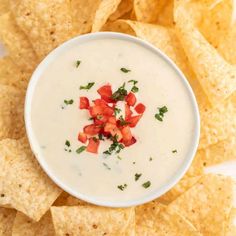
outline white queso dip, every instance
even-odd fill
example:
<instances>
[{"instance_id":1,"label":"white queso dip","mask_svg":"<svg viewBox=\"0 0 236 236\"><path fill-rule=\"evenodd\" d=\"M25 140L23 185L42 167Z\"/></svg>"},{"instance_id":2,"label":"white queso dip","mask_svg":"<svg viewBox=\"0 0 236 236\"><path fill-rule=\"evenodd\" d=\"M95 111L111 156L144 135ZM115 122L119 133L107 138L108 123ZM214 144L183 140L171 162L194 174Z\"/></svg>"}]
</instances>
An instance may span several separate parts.
<instances>
[{"instance_id":1,"label":"white queso dip","mask_svg":"<svg viewBox=\"0 0 236 236\"><path fill-rule=\"evenodd\" d=\"M120 203L144 198L166 185L176 174L189 157L193 145L195 125L194 110L190 94L186 86L175 69L156 52L151 49L140 44L121 39L104 38L102 39L92 39L77 43L68 50L62 53L45 68L35 87L31 105L31 115L30 120L33 133L34 151L38 158L43 159L51 173L61 183L83 199L95 199L99 201L114 203Z\"/></svg>"}]
</instances>

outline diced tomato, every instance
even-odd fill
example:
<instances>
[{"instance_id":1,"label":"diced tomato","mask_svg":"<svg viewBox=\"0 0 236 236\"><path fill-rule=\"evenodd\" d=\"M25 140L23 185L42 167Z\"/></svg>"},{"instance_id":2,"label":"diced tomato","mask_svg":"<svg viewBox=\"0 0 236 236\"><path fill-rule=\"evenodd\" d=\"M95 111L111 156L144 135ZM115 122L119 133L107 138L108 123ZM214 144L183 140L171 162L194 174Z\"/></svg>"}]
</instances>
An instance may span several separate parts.
<instances>
[{"instance_id":1,"label":"diced tomato","mask_svg":"<svg viewBox=\"0 0 236 236\"><path fill-rule=\"evenodd\" d=\"M112 108L108 106L106 108L105 106L102 112L102 114L106 115L107 116L112 116L114 112L113 108Z\"/></svg>"},{"instance_id":2,"label":"diced tomato","mask_svg":"<svg viewBox=\"0 0 236 236\"><path fill-rule=\"evenodd\" d=\"M106 101L105 103L105 101L101 99L97 99L93 101L95 105L100 106L107 106L108 105Z\"/></svg>"},{"instance_id":3,"label":"diced tomato","mask_svg":"<svg viewBox=\"0 0 236 236\"><path fill-rule=\"evenodd\" d=\"M95 106L90 107L89 110L91 116L96 118L97 116L103 114L103 107L95 105Z\"/></svg>"},{"instance_id":4,"label":"diced tomato","mask_svg":"<svg viewBox=\"0 0 236 236\"><path fill-rule=\"evenodd\" d=\"M116 126L116 118L113 116L112 116L108 118L108 122L112 124L115 124Z\"/></svg>"},{"instance_id":5,"label":"diced tomato","mask_svg":"<svg viewBox=\"0 0 236 236\"><path fill-rule=\"evenodd\" d=\"M123 139L121 140L126 141L130 141L132 138L132 134L130 128L131 127L126 126L122 128L121 131Z\"/></svg>"},{"instance_id":6,"label":"diced tomato","mask_svg":"<svg viewBox=\"0 0 236 236\"><path fill-rule=\"evenodd\" d=\"M95 119L94 117L94 124L101 125L102 125L107 122L109 117L104 115L97 115Z\"/></svg>"},{"instance_id":7,"label":"diced tomato","mask_svg":"<svg viewBox=\"0 0 236 236\"><path fill-rule=\"evenodd\" d=\"M142 114L143 114L146 108L145 105L144 105L141 103L140 103L136 105L135 110L137 113Z\"/></svg>"},{"instance_id":8,"label":"diced tomato","mask_svg":"<svg viewBox=\"0 0 236 236\"><path fill-rule=\"evenodd\" d=\"M102 128L98 125L93 124L89 125L88 125L84 127L84 133L88 135L95 135L99 133L101 129Z\"/></svg>"},{"instance_id":9,"label":"diced tomato","mask_svg":"<svg viewBox=\"0 0 236 236\"><path fill-rule=\"evenodd\" d=\"M79 108L82 109L88 109L89 107L89 101L87 97L80 97L80 101Z\"/></svg>"},{"instance_id":10,"label":"diced tomato","mask_svg":"<svg viewBox=\"0 0 236 236\"><path fill-rule=\"evenodd\" d=\"M142 116L143 115L136 115L138 116L133 116L129 118L126 120L129 124L127 124L131 127L135 127L139 121Z\"/></svg>"},{"instance_id":11,"label":"diced tomato","mask_svg":"<svg viewBox=\"0 0 236 236\"><path fill-rule=\"evenodd\" d=\"M131 118L131 116L133 112L131 110L129 105L125 104L125 119L128 119L130 116Z\"/></svg>"},{"instance_id":12,"label":"diced tomato","mask_svg":"<svg viewBox=\"0 0 236 236\"><path fill-rule=\"evenodd\" d=\"M126 97L125 101L126 101L129 106L134 106L136 102L136 95L135 97L134 93L130 92Z\"/></svg>"},{"instance_id":13,"label":"diced tomato","mask_svg":"<svg viewBox=\"0 0 236 236\"><path fill-rule=\"evenodd\" d=\"M98 152L98 150L100 142L99 140L93 137L92 137L90 138L89 139L89 143L87 147L86 146L86 151L89 152L97 154Z\"/></svg>"},{"instance_id":14,"label":"diced tomato","mask_svg":"<svg viewBox=\"0 0 236 236\"><path fill-rule=\"evenodd\" d=\"M104 129L105 132L109 132L112 136L116 136L117 137L117 141L120 141L122 138L122 134L121 132L115 124L110 123L106 123Z\"/></svg>"},{"instance_id":15,"label":"diced tomato","mask_svg":"<svg viewBox=\"0 0 236 236\"><path fill-rule=\"evenodd\" d=\"M87 141L87 135L85 133L81 132L78 134L78 140L83 143L86 143Z\"/></svg>"},{"instance_id":16,"label":"diced tomato","mask_svg":"<svg viewBox=\"0 0 236 236\"><path fill-rule=\"evenodd\" d=\"M110 85L105 85L103 86L96 91L101 95L101 98L105 101L109 103L112 103L113 101L111 97L112 95L112 90Z\"/></svg>"},{"instance_id":17,"label":"diced tomato","mask_svg":"<svg viewBox=\"0 0 236 236\"><path fill-rule=\"evenodd\" d=\"M127 147L133 145L135 143L136 143L137 140L133 137L129 140L127 142L126 140L122 140L122 143Z\"/></svg>"}]
</instances>

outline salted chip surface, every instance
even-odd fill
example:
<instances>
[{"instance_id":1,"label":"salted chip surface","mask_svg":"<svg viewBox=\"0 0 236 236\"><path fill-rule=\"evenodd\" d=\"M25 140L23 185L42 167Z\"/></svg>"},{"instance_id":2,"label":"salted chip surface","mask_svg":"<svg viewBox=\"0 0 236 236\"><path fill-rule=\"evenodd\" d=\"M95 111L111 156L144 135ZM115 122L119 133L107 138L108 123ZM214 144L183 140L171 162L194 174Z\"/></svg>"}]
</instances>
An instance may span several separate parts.
<instances>
[{"instance_id":1,"label":"salted chip surface","mask_svg":"<svg viewBox=\"0 0 236 236\"><path fill-rule=\"evenodd\" d=\"M21 212L17 212L14 222L12 230L12 236L29 235L29 236L33 235L48 236L54 236L55 234L50 211L49 211L39 220L41 221L36 222L31 219L22 213Z\"/></svg>"},{"instance_id":2,"label":"salted chip surface","mask_svg":"<svg viewBox=\"0 0 236 236\"><path fill-rule=\"evenodd\" d=\"M9 11L9 1L7 0L1 0L0 9L0 15L1 15Z\"/></svg>"},{"instance_id":3,"label":"salted chip surface","mask_svg":"<svg viewBox=\"0 0 236 236\"><path fill-rule=\"evenodd\" d=\"M206 109L201 111L200 113L201 119L201 128L200 139L199 148L205 148L229 137L233 137L234 134L235 136L236 130L236 103L235 103L231 101L233 100L229 99L224 102L210 109Z\"/></svg>"},{"instance_id":4,"label":"salted chip surface","mask_svg":"<svg viewBox=\"0 0 236 236\"><path fill-rule=\"evenodd\" d=\"M33 49L31 44L24 33L20 30L18 26L17 26L13 16L10 12L1 16L0 17L0 41L4 44L7 49L8 53L10 57L16 65L18 65L21 69L32 72L36 66L38 62L37 56L36 55Z\"/></svg>"},{"instance_id":5,"label":"salted chip surface","mask_svg":"<svg viewBox=\"0 0 236 236\"><path fill-rule=\"evenodd\" d=\"M92 32L96 32L100 30L106 22L112 13L114 13L118 7L121 1L122 0L105 0L101 1L96 12L93 23L92 28Z\"/></svg>"},{"instance_id":6,"label":"salted chip surface","mask_svg":"<svg viewBox=\"0 0 236 236\"><path fill-rule=\"evenodd\" d=\"M163 195L156 200L161 203L166 204L166 205L170 203L186 191L190 188L195 184L197 183L197 182L200 178L200 176L195 176L197 177L185 177L180 180L173 188Z\"/></svg>"},{"instance_id":7,"label":"salted chip surface","mask_svg":"<svg viewBox=\"0 0 236 236\"><path fill-rule=\"evenodd\" d=\"M134 235L135 231L135 213L134 208L126 208L120 209L110 208L106 208L94 206L65 206L63 207L51 207L51 211L56 235L79 235L83 236L106 235L118 236L127 235L127 236Z\"/></svg>"},{"instance_id":8,"label":"salted chip surface","mask_svg":"<svg viewBox=\"0 0 236 236\"><path fill-rule=\"evenodd\" d=\"M174 19L173 15L174 5L174 1L172 0L167 0L161 12L158 14L157 23L164 26L170 27L174 26Z\"/></svg>"},{"instance_id":9,"label":"salted chip surface","mask_svg":"<svg viewBox=\"0 0 236 236\"><path fill-rule=\"evenodd\" d=\"M173 210L165 206L154 201L137 207L136 210L136 236L148 236L163 235L174 236L178 235L185 236L198 236L202 235L196 229L190 222Z\"/></svg>"},{"instance_id":10,"label":"salted chip surface","mask_svg":"<svg viewBox=\"0 0 236 236\"><path fill-rule=\"evenodd\" d=\"M134 0L134 11L137 21L138 21L146 23L152 23L156 21L158 17L159 14L166 3L166 0Z\"/></svg>"},{"instance_id":11,"label":"salted chip surface","mask_svg":"<svg viewBox=\"0 0 236 236\"><path fill-rule=\"evenodd\" d=\"M109 20L113 21L116 20L121 17L127 13L132 10L133 4L133 0L122 0L119 5L117 9L109 18Z\"/></svg>"},{"instance_id":12,"label":"salted chip surface","mask_svg":"<svg viewBox=\"0 0 236 236\"><path fill-rule=\"evenodd\" d=\"M26 138L24 138L19 140L7 139L0 141L0 189L1 198L0 199L0 206L5 206L14 208L22 212L37 222L43 216L60 194L61 190L48 178L39 165L32 153Z\"/></svg>"},{"instance_id":13,"label":"salted chip surface","mask_svg":"<svg viewBox=\"0 0 236 236\"><path fill-rule=\"evenodd\" d=\"M13 63L12 59L8 56L7 56L3 58L0 58L0 84L9 85L19 89L25 90L27 87L28 82L30 78L31 74L26 72L22 69L17 66L17 65Z\"/></svg>"},{"instance_id":14,"label":"salted chip surface","mask_svg":"<svg viewBox=\"0 0 236 236\"><path fill-rule=\"evenodd\" d=\"M224 235L225 228L227 224L227 219L232 208L233 200L233 180L229 177L211 174L209 174L202 177L197 183L184 193L175 200L169 205L170 208L176 211L187 219L204 235L215 235L219 236Z\"/></svg>"},{"instance_id":15,"label":"salted chip surface","mask_svg":"<svg viewBox=\"0 0 236 236\"><path fill-rule=\"evenodd\" d=\"M6 138L13 138L17 139L22 137L23 136L25 132L24 125L24 115L23 117L24 109L24 94L22 91L11 86L5 85L0 85L0 136L0 140Z\"/></svg>"},{"instance_id":16,"label":"salted chip surface","mask_svg":"<svg viewBox=\"0 0 236 236\"><path fill-rule=\"evenodd\" d=\"M68 0L40 0L36 1L32 0L22 0L17 4L13 4L15 0L11 0L13 5L12 10L16 19L18 25L24 32L28 37L33 46L34 49L41 61L50 51L51 51L65 41L69 39L73 36L73 27L70 3Z\"/></svg>"},{"instance_id":17,"label":"salted chip surface","mask_svg":"<svg viewBox=\"0 0 236 236\"><path fill-rule=\"evenodd\" d=\"M231 65L224 60L213 46L208 43L208 42L194 25L187 11L183 6L179 6L175 11L175 17L177 33L180 40L188 58L193 69L201 85L208 97L211 103L215 105L221 102L230 96L236 89L236 66Z\"/></svg>"},{"instance_id":18,"label":"salted chip surface","mask_svg":"<svg viewBox=\"0 0 236 236\"><path fill-rule=\"evenodd\" d=\"M16 210L4 208L0 208L0 235L5 236L12 236L12 230L13 224L16 214ZM0 197L1 199L1 195Z\"/></svg>"}]
</instances>

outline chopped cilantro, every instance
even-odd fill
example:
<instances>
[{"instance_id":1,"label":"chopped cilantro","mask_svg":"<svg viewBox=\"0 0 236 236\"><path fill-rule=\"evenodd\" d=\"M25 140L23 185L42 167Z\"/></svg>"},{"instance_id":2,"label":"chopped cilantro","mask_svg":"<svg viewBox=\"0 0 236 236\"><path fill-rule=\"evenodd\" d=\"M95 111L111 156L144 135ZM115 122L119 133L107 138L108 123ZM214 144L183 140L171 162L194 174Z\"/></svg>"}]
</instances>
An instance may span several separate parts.
<instances>
[{"instance_id":1,"label":"chopped cilantro","mask_svg":"<svg viewBox=\"0 0 236 236\"><path fill-rule=\"evenodd\" d=\"M136 164L136 162L133 162L133 164Z\"/></svg>"},{"instance_id":2,"label":"chopped cilantro","mask_svg":"<svg viewBox=\"0 0 236 236\"><path fill-rule=\"evenodd\" d=\"M70 105L73 104L74 100L72 99L68 100L64 100L64 102L66 105Z\"/></svg>"},{"instance_id":3,"label":"chopped cilantro","mask_svg":"<svg viewBox=\"0 0 236 236\"><path fill-rule=\"evenodd\" d=\"M149 181L146 182L141 185L145 188L147 188L151 186L151 182Z\"/></svg>"},{"instance_id":4,"label":"chopped cilantro","mask_svg":"<svg viewBox=\"0 0 236 236\"><path fill-rule=\"evenodd\" d=\"M142 176L141 172L140 174L136 173L135 176L135 181L136 181Z\"/></svg>"},{"instance_id":5,"label":"chopped cilantro","mask_svg":"<svg viewBox=\"0 0 236 236\"><path fill-rule=\"evenodd\" d=\"M131 90L134 94L135 93L139 91L139 88L135 86L133 86Z\"/></svg>"},{"instance_id":6,"label":"chopped cilantro","mask_svg":"<svg viewBox=\"0 0 236 236\"><path fill-rule=\"evenodd\" d=\"M119 185L116 187L122 191L126 188L127 188L127 184L122 184L124 185Z\"/></svg>"},{"instance_id":7,"label":"chopped cilantro","mask_svg":"<svg viewBox=\"0 0 236 236\"><path fill-rule=\"evenodd\" d=\"M118 154L117 158L120 160L122 160L122 159Z\"/></svg>"},{"instance_id":8,"label":"chopped cilantro","mask_svg":"<svg viewBox=\"0 0 236 236\"><path fill-rule=\"evenodd\" d=\"M69 147L70 147L71 143L70 145L70 141L66 140L65 143L66 146Z\"/></svg>"},{"instance_id":9,"label":"chopped cilantro","mask_svg":"<svg viewBox=\"0 0 236 236\"><path fill-rule=\"evenodd\" d=\"M131 71L130 69L125 68L121 68L120 70L125 73L127 73Z\"/></svg>"},{"instance_id":10,"label":"chopped cilantro","mask_svg":"<svg viewBox=\"0 0 236 236\"><path fill-rule=\"evenodd\" d=\"M99 140L104 140L103 135L104 134L99 133L98 136Z\"/></svg>"},{"instance_id":11,"label":"chopped cilantro","mask_svg":"<svg viewBox=\"0 0 236 236\"><path fill-rule=\"evenodd\" d=\"M115 107L114 109L114 113L116 117L121 111L121 109Z\"/></svg>"},{"instance_id":12,"label":"chopped cilantro","mask_svg":"<svg viewBox=\"0 0 236 236\"><path fill-rule=\"evenodd\" d=\"M164 117L164 115L167 111L168 113L168 108L166 106L162 106L164 107L158 108L158 113L155 114L155 118L160 121L162 122Z\"/></svg>"},{"instance_id":13,"label":"chopped cilantro","mask_svg":"<svg viewBox=\"0 0 236 236\"><path fill-rule=\"evenodd\" d=\"M108 150L104 151L103 153L107 155L111 155L113 152L118 153L120 153L121 150L125 148L124 147L123 144L119 143L117 140L117 136L113 136L115 137L111 137L111 139L113 142L110 146Z\"/></svg>"},{"instance_id":14,"label":"chopped cilantro","mask_svg":"<svg viewBox=\"0 0 236 236\"><path fill-rule=\"evenodd\" d=\"M78 68L81 63L80 59L79 61L78 59L76 62L76 68Z\"/></svg>"},{"instance_id":15,"label":"chopped cilantro","mask_svg":"<svg viewBox=\"0 0 236 236\"><path fill-rule=\"evenodd\" d=\"M80 86L80 90L88 90L93 87L95 83L93 82L88 83L86 86Z\"/></svg>"},{"instance_id":16,"label":"chopped cilantro","mask_svg":"<svg viewBox=\"0 0 236 236\"><path fill-rule=\"evenodd\" d=\"M122 86L117 89L117 91L115 91L112 95L112 99L116 101L124 101L125 97L127 94L127 90L125 88L125 82Z\"/></svg>"},{"instance_id":17,"label":"chopped cilantro","mask_svg":"<svg viewBox=\"0 0 236 236\"><path fill-rule=\"evenodd\" d=\"M107 168L105 169L111 170L111 168L105 163L102 164Z\"/></svg>"},{"instance_id":18,"label":"chopped cilantro","mask_svg":"<svg viewBox=\"0 0 236 236\"><path fill-rule=\"evenodd\" d=\"M119 120L120 124L119 122L120 126L124 126L128 124L130 124L130 122L125 121L122 115L121 117L120 115Z\"/></svg>"},{"instance_id":19,"label":"chopped cilantro","mask_svg":"<svg viewBox=\"0 0 236 236\"><path fill-rule=\"evenodd\" d=\"M139 82L135 80L129 80L128 83L133 83L134 86Z\"/></svg>"},{"instance_id":20,"label":"chopped cilantro","mask_svg":"<svg viewBox=\"0 0 236 236\"><path fill-rule=\"evenodd\" d=\"M177 152L176 148L175 150L172 150L172 153L177 153Z\"/></svg>"},{"instance_id":21,"label":"chopped cilantro","mask_svg":"<svg viewBox=\"0 0 236 236\"><path fill-rule=\"evenodd\" d=\"M85 152L86 146L82 146L80 147L76 150L77 155L78 154L79 154L83 152L84 150Z\"/></svg>"},{"instance_id":22,"label":"chopped cilantro","mask_svg":"<svg viewBox=\"0 0 236 236\"><path fill-rule=\"evenodd\" d=\"M149 161L152 161L154 159L151 157L150 156Z\"/></svg>"}]
</instances>

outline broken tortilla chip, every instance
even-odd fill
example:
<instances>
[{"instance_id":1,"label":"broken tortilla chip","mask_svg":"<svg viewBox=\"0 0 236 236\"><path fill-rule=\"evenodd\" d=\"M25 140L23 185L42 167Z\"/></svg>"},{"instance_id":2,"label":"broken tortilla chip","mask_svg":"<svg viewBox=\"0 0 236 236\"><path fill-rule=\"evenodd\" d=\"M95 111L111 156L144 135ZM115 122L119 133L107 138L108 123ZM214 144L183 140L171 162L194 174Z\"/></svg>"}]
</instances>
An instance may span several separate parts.
<instances>
[{"instance_id":1,"label":"broken tortilla chip","mask_svg":"<svg viewBox=\"0 0 236 236\"><path fill-rule=\"evenodd\" d=\"M0 208L0 235L5 236L12 236L12 229L14 220L16 215L16 211L12 209L2 208ZM1 199L1 195L0 197Z\"/></svg>"},{"instance_id":2,"label":"broken tortilla chip","mask_svg":"<svg viewBox=\"0 0 236 236\"><path fill-rule=\"evenodd\" d=\"M157 20L157 24L159 24L163 26L170 27L174 26L174 18L173 14L174 6L174 0L167 0L162 10L159 14Z\"/></svg>"},{"instance_id":3,"label":"broken tortilla chip","mask_svg":"<svg viewBox=\"0 0 236 236\"><path fill-rule=\"evenodd\" d=\"M46 175L40 167L31 151L27 140L24 138L19 140L7 139L0 141L0 157L1 155L0 164L0 195L1 193L0 201L0 205L17 209L36 221L38 221L46 212L59 195L60 195L61 191Z\"/></svg>"},{"instance_id":4,"label":"broken tortilla chip","mask_svg":"<svg viewBox=\"0 0 236 236\"><path fill-rule=\"evenodd\" d=\"M92 32L96 32L100 30L106 22L112 13L114 13L118 7L121 1L122 0L105 0L101 1L96 12L93 23L92 28Z\"/></svg>"},{"instance_id":5,"label":"broken tortilla chip","mask_svg":"<svg viewBox=\"0 0 236 236\"><path fill-rule=\"evenodd\" d=\"M25 133L24 120L24 94L22 91L11 86L5 85L0 85L0 108L1 106L0 115L0 140L6 138L13 138L17 139L23 137Z\"/></svg>"},{"instance_id":6,"label":"broken tortilla chip","mask_svg":"<svg viewBox=\"0 0 236 236\"><path fill-rule=\"evenodd\" d=\"M122 0L119 5L116 11L111 15L110 14L109 20L114 21L123 16L127 13L131 11L133 6L133 0Z\"/></svg>"},{"instance_id":7,"label":"broken tortilla chip","mask_svg":"<svg viewBox=\"0 0 236 236\"><path fill-rule=\"evenodd\" d=\"M179 6L175 11L175 17L177 33L191 65L201 85L208 97L210 101L214 106L229 97L236 89L236 67L229 64L222 58L215 48L208 43L208 42L194 25L187 11L183 6Z\"/></svg>"},{"instance_id":8,"label":"broken tortilla chip","mask_svg":"<svg viewBox=\"0 0 236 236\"><path fill-rule=\"evenodd\" d=\"M27 235L31 235L50 236L55 236L54 228L53 226L52 219L50 211L49 211L39 220L41 221L36 222L32 220L21 212L17 212L14 222L12 230L12 236Z\"/></svg>"},{"instance_id":9,"label":"broken tortilla chip","mask_svg":"<svg viewBox=\"0 0 236 236\"><path fill-rule=\"evenodd\" d=\"M0 17L0 39L3 43L5 46L12 61L22 69L26 71L32 72L35 68L38 62L37 56L36 55L30 43L23 32L18 28L14 20L13 16L9 13L8 13L1 16Z\"/></svg>"},{"instance_id":10,"label":"broken tortilla chip","mask_svg":"<svg viewBox=\"0 0 236 236\"><path fill-rule=\"evenodd\" d=\"M233 200L233 180L229 177L221 176L219 175L209 174L204 176L194 185L191 188L181 195L168 206L183 216L187 219L204 235L215 235L219 236L224 235L224 231L227 223L227 219L232 208Z\"/></svg>"},{"instance_id":11,"label":"broken tortilla chip","mask_svg":"<svg viewBox=\"0 0 236 236\"><path fill-rule=\"evenodd\" d=\"M51 211L56 235L67 235L65 234L74 235L84 235L88 236L101 235L112 235L116 236L121 235L127 236L134 235L135 225L135 213L134 208L114 209L116 208L107 208L92 206L70 206L66 207L51 207Z\"/></svg>"},{"instance_id":12,"label":"broken tortilla chip","mask_svg":"<svg viewBox=\"0 0 236 236\"><path fill-rule=\"evenodd\" d=\"M41 61L50 51L51 51L65 41L69 39L73 36L73 28L72 17L70 9L70 2L66 0L40 0L36 1L30 0L22 0L17 4L13 4L15 0L11 0L12 2L12 11L16 19L17 24L28 37L33 46L34 49Z\"/></svg>"}]
</instances>

